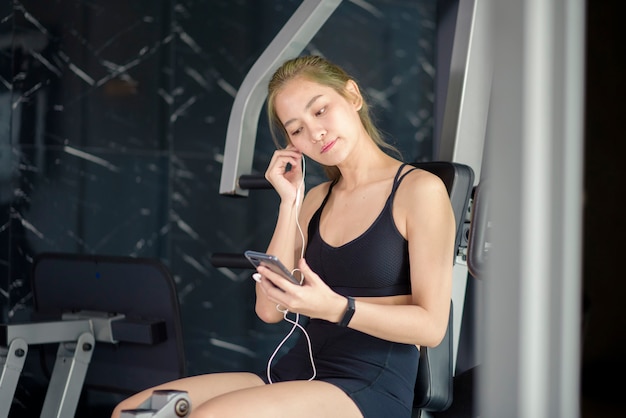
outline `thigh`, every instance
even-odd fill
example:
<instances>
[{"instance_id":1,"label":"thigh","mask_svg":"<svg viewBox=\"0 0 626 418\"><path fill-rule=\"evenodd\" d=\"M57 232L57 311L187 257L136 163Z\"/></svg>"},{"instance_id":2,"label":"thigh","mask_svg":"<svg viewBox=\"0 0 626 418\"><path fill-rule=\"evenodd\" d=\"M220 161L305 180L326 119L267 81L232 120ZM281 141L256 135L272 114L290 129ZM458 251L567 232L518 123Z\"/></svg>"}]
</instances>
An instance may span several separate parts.
<instances>
[{"instance_id":1,"label":"thigh","mask_svg":"<svg viewBox=\"0 0 626 418\"><path fill-rule=\"evenodd\" d=\"M349 396L336 386L326 382L301 380L297 381L282 382L233 391L213 398L202 404L192 408L191 418L294 418L334 418L338 417L347 418L363 418L359 409Z\"/></svg>"},{"instance_id":2,"label":"thigh","mask_svg":"<svg viewBox=\"0 0 626 418\"><path fill-rule=\"evenodd\" d=\"M156 386L138 393L126 399L118 405L113 413L112 417L118 417L122 410L129 409L137 409L143 402L149 398L154 390L175 390L187 392L192 405L192 410L196 405L201 405L210 399L228 392L236 391L242 389L266 385L257 375L250 373L213 373L183 378Z\"/></svg>"}]
</instances>

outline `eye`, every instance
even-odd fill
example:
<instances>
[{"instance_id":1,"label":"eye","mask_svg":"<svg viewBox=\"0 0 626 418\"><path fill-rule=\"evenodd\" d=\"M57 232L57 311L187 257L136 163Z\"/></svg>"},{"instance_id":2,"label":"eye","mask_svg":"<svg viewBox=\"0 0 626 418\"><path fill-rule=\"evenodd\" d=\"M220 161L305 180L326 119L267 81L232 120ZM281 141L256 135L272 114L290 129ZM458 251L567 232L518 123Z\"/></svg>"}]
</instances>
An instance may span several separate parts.
<instances>
[{"instance_id":1,"label":"eye","mask_svg":"<svg viewBox=\"0 0 626 418\"><path fill-rule=\"evenodd\" d=\"M326 111L326 107L323 107L315 113L316 116L320 116L324 114Z\"/></svg>"},{"instance_id":2,"label":"eye","mask_svg":"<svg viewBox=\"0 0 626 418\"><path fill-rule=\"evenodd\" d=\"M298 128L298 129L290 133L292 134L289 135L294 136L298 134L302 131L302 128Z\"/></svg>"}]
</instances>

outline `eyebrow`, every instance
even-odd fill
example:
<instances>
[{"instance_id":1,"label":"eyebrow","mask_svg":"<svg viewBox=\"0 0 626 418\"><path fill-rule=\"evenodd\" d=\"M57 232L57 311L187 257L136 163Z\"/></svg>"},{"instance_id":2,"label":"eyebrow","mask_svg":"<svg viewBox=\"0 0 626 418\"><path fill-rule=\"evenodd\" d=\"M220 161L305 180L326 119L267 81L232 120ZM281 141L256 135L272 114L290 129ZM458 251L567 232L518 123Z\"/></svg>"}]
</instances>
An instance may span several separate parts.
<instances>
[{"instance_id":1,"label":"eyebrow","mask_svg":"<svg viewBox=\"0 0 626 418\"><path fill-rule=\"evenodd\" d=\"M306 111L307 110L311 107L318 98L322 97L322 95L321 94L313 97L306 105L304 110ZM282 125L286 128L289 124L290 124L296 120L297 119L291 119L287 121Z\"/></svg>"}]
</instances>

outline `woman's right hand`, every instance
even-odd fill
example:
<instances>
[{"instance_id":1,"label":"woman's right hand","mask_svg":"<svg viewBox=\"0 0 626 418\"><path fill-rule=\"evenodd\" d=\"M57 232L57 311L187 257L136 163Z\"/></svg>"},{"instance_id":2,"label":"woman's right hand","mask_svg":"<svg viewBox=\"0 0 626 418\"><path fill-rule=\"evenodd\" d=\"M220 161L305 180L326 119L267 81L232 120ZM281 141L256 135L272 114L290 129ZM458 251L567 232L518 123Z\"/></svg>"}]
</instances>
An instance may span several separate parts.
<instances>
[{"instance_id":1,"label":"woman's right hand","mask_svg":"<svg viewBox=\"0 0 626 418\"><path fill-rule=\"evenodd\" d=\"M271 159L268 167L265 173L265 177L271 184L284 202L295 202L298 188L303 187L302 182L303 178L302 163L302 153L294 147L287 147L289 148L276 150Z\"/></svg>"}]
</instances>

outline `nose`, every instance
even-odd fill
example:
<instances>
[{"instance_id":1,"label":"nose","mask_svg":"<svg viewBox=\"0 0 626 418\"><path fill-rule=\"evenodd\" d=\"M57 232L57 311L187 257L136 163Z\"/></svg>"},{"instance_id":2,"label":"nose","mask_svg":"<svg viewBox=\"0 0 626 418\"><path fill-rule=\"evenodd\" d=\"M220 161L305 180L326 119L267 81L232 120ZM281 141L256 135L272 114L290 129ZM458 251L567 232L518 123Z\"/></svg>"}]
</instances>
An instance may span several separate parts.
<instances>
[{"instance_id":1,"label":"nose","mask_svg":"<svg viewBox=\"0 0 626 418\"><path fill-rule=\"evenodd\" d=\"M315 144L323 140L326 134L326 130L322 128L319 128L317 131L312 134L312 142Z\"/></svg>"}]
</instances>

